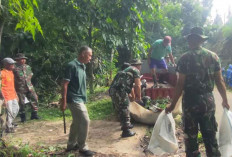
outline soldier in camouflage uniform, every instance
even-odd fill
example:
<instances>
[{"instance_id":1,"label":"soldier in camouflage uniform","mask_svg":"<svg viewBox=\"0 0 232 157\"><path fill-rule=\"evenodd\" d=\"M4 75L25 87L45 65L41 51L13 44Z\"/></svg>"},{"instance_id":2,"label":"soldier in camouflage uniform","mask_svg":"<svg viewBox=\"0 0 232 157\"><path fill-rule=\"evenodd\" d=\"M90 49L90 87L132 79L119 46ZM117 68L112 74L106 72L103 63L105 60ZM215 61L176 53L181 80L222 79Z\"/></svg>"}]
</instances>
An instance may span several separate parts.
<instances>
[{"instance_id":1,"label":"soldier in camouflage uniform","mask_svg":"<svg viewBox=\"0 0 232 157\"><path fill-rule=\"evenodd\" d=\"M39 119L38 114L37 116L38 108L38 98L33 86L31 82L31 79L33 75L31 68L29 65L25 64L26 62L27 57L25 57L25 55L21 53L17 53L15 59L17 62L15 66L14 72L15 78L15 86L18 97L19 97L20 111L21 122L27 121L26 120L25 108L27 103L28 103L27 100L31 101L30 102L32 112L31 113L31 119Z\"/></svg>"},{"instance_id":2,"label":"soldier in camouflage uniform","mask_svg":"<svg viewBox=\"0 0 232 157\"><path fill-rule=\"evenodd\" d=\"M109 92L110 95L115 109L118 114L121 123L122 137L128 137L133 136L136 134L130 130L132 127L130 120L129 103L129 94L130 94L133 87L133 84L135 84L134 86L136 97L140 102L141 100L141 89L140 74L141 64L142 64L140 60L134 60L131 62L131 66L130 66L122 71L118 72L118 73L115 77L111 85Z\"/></svg>"},{"instance_id":3,"label":"soldier in camouflage uniform","mask_svg":"<svg viewBox=\"0 0 232 157\"><path fill-rule=\"evenodd\" d=\"M207 157L216 157L221 156L218 148L218 144L216 138L217 124L215 118L215 106L214 97L212 92L214 88L214 81L222 97L223 101L222 106L228 109L231 107L228 104L225 85L222 76L221 71L221 67L220 62L218 57L215 53L208 50L200 46L209 37L203 36L203 31L200 27L195 27L191 30L191 34L187 35L187 39L189 46L189 51L182 56L179 61L177 67L177 71L179 72L179 76L177 85L175 89L175 95L171 104L171 105L166 108L166 113L171 112L175 107L176 103L184 90L182 103L183 113L182 120L183 118L183 126L185 137L186 157L196 157L201 155L198 149L198 143L197 139L198 133L198 128L201 131L206 150Z\"/></svg>"}]
</instances>

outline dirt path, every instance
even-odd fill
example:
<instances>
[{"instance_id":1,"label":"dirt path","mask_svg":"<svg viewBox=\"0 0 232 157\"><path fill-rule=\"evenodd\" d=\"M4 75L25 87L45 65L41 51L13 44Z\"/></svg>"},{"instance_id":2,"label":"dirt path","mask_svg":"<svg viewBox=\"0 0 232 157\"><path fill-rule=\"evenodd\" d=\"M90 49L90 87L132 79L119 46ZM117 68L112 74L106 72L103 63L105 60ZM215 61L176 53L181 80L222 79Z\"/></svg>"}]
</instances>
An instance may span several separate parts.
<instances>
[{"instance_id":1,"label":"dirt path","mask_svg":"<svg viewBox=\"0 0 232 157\"><path fill-rule=\"evenodd\" d=\"M115 120L97 120L95 121L91 121L90 130L88 141L89 147L93 150L97 152L97 157L145 157L144 148L144 137L146 133L147 127L148 126L140 124L136 124L133 130L137 133L134 137L126 138L121 138L120 124ZM17 129L16 133L5 136L6 139L16 143L20 143L20 142L29 144L33 146L46 146L61 147L65 149L68 137L68 134L63 133L63 121L41 121L39 122L33 121L24 124L20 124ZM220 119L224 109L220 106L222 101L220 95L217 90L214 90L215 99L216 105L216 119L220 124ZM184 154L183 137L179 135L178 140L182 146L176 155L169 155L177 157L185 156ZM232 92L227 93L230 105L232 106ZM71 121L67 121L67 133L69 133L69 128ZM67 155L62 156L68 156Z\"/></svg>"},{"instance_id":2,"label":"dirt path","mask_svg":"<svg viewBox=\"0 0 232 157\"><path fill-rule=\"evenodd\" d=\"M145 156L143 149L140 145L143 138L146 132L146 126L140 124L136 124L133 130L136 132L136 136L129 138L121 138L120 135L121 134L119 122L113 121L99 120L95 120L97 121L92 121L90 127L90 131L88 140L88 144L91 149L101 154L100 157L105 155L109 156L136 157L141 157ZM50 122L52 121L46 121L42 122L32 122L20 125L19 126L16 133L12 134L8 134L5 138L15 143L19 143L20 141L23 143L27 143L31 145L48 146L57 146L65 148L67 143L68 135L63 133L63 125L62 121ZM68 121L67 126L67 132L69 132L70 121Z\"/></svg>"}]
</instances>

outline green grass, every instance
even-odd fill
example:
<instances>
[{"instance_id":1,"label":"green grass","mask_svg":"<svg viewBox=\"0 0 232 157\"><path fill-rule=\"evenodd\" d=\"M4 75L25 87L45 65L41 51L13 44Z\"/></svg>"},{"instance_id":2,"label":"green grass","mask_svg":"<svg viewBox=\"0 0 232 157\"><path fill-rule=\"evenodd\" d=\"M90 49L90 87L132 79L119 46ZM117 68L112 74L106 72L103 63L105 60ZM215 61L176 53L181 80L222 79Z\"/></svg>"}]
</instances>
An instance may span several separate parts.
<instances>
[{"instance_id":1,"label":"green grass","mask_svg":"<svg viewBox=\"0 0 232 157\"><path fill-rule=\"evenodd\" d=\"M87 104L88 112L89 112L89 116L91 120L97 120L104 119L112 115L113 115L114 111L112 105L111 99L107 98L109 99L105 99L97 101Z\"/></svg>"},{"instance_id":2,"label":"green grass","mask_svg":"<svg viewBox=\"0 0 232 157\"><path fill-rule=\"evenodd\" d=\"M28 156L35 157L46 157L50 156L49 154L54 152L61 151L63 148L56 146L39 146L33 147L27 144L24 144L19 141L18 142L17 146L15 146L15 143L11 143L8 141L6 141L0 140L0 157L30 157Z\"/></svg>"},{"instance_id":3,"label":"green grass","mask_svg":"<svg viewBox=\"0 0 232 157\"><path fill-rule=\"evenodd\" d=\"M88 91L88 101L86 105L88 110L89 116L91 120L100 120L105 119L114 115L114 111L112 105L111 99L107 96L107 92L108 88L102 87L100 87L96 89L94 94L90 94ZM33 147L33 148L28 145L21 145L17 148L14 147L14 143L7 143L7 146L4 146L2 142L0 140L0 157L3 156L12 157L10 156L21 157L31 155L34 157L46 157L50 155L47 155L47 154L61 150L62 148L50 146L41 146ZM41 117L40 121L53 121L62 120L62 113L59 108L51 107L40 107L38 114ZM65 110L66 119L71 119L71 113L69 109ZM30 109L28 109L27 114L27 119L31 118L30 117ZM76 155L72 154L69 154L70 157ZM28 124L32 121L27 121Z\"/></svg>"},{"instance_id":4,"label":"green grass","mask_svg":"<svg viewBox=\"0 0 232 157\"><path fill-rule=\"evenodd\" d=\"M199 143L203 143L203 140L201 132L199 132L198 135L198 141Z\"/></svg>"},{"instance_id":5,"label":"green grass","mask_svg":"<svg viewBox=\"0 0 232 157\"><path fill-rule=\"evenodd\" d=\"M111 100L109 97L103 96L102 98L96 99L99 95L106 95L105 93L107 92L108 88L104 87L99 87L95 89L95 93L94 94L90 94L88 90L87 94L88 92L88 101L86 105L88 110L89 116L91 120L101 120L106 118L114 114L114 113ZM38 113L41 118L42 122L44 120L51 120L53 121L60 120L64 117L62 117L62 113L59 108L49 107L41 107ZM69 109L66 109L65 111L65 115L67 119L71 119L71 113ZM28 117L31 115L27 115Z\"/></svg>"}]
</instances>

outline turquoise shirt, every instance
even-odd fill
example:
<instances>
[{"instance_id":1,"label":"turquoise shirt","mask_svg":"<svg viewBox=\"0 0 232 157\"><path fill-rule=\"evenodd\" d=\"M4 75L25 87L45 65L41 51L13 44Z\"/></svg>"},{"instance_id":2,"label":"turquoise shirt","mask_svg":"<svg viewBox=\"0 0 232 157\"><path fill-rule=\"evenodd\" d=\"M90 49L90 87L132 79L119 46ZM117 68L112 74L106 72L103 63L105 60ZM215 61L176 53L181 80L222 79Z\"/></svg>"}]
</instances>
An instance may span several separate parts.
<instances>
[{"instance_id":1,"label":"turquoise shirt","mask_svg":"<svg viewBox=\"0 0 232 157\"><path fill-rule=\"evenodd\" d=\"M151 53L151 58L159 60L163 59L166 55L171 53L172 51L171 46L169 45L165 47L163 44L163 39L159 39L155 41L152 45L153 51Z\"/></svg>"},{"instance_id":2,"label":"turquoise shirt","mask_svg":"<svg viewBox=\"0 0 232 157\"><path fill-rule=\"evenodd\" d=\"M87 101L86 86L86 71L85 73L86 66L82 63L81 63L76 59L72 60L74 61L69 62L67 66L66 65L64 80L65 80L69 81L67 93L67 103L84 103Z\"/></svg>"}]
</instances>

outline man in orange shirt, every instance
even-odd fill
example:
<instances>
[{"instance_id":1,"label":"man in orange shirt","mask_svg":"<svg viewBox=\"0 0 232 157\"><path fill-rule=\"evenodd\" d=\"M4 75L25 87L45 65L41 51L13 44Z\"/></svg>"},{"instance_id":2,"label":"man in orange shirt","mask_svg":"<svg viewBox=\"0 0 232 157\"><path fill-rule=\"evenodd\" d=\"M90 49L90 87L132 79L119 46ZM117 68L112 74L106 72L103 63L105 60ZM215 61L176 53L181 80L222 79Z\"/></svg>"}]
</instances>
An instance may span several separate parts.
<instances>
[{"instance_id":1,"label":"man in orange shirt","mask_svg":"<svg viewBox=\"0 0 232 157\"><path fill-rule=\"evenodd\" d=\"M14 76L13 72L14 66L15 61L13 59L9 58L5 58L2 60L4 68L1 72L0 79L1 77L1 93L2 97L3 97L7 112L6 127L6 133L13 133L14 131L14 125L12 124L17 115L19 110L18 99L15 89L14 82Z\"/></svg>"}]
</instances>

